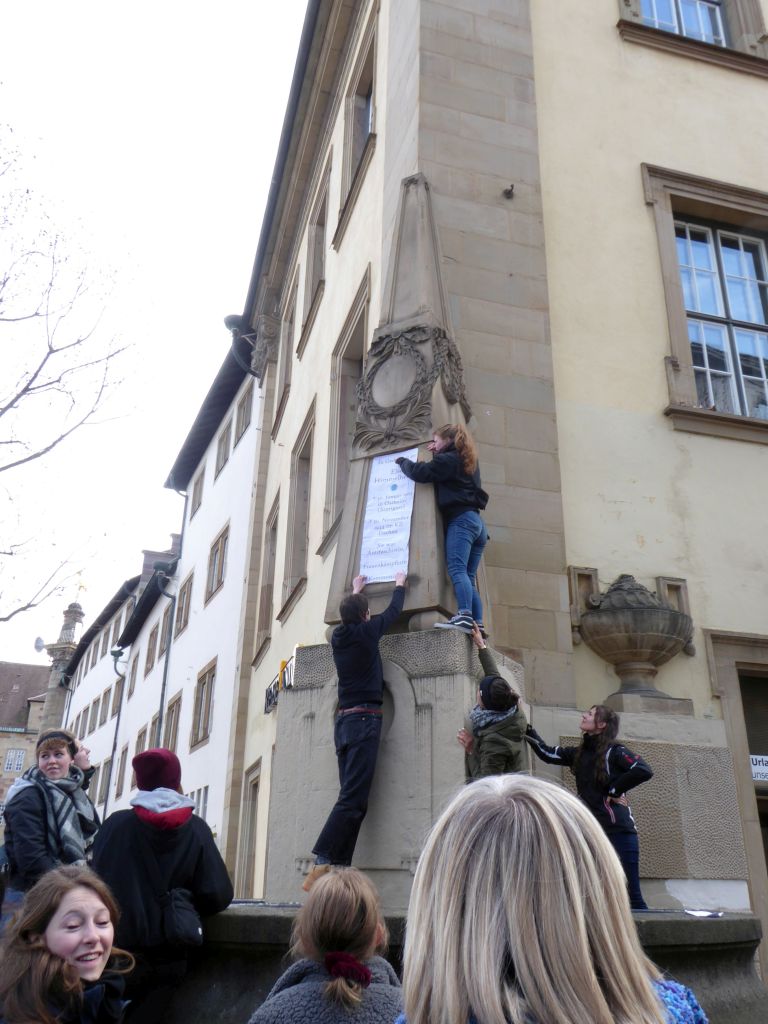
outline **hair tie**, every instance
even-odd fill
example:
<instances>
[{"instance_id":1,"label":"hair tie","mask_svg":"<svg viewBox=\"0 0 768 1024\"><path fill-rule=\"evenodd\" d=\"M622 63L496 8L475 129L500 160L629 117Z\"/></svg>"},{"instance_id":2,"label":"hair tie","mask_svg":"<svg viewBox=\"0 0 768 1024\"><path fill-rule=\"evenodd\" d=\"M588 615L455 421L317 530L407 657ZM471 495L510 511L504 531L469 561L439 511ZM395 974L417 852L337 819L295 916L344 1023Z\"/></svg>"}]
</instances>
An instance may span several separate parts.
<instances>
[{"instance_id":1,"label":"hair tie","mask_svg":"<svg viewBox=\"0 0 768 1024\"><path fill-rule=\"evenodd\" d=\"M324 958L325 968L332 977L340 977L359 984L364 988L368 987L371 981L371 971L354 956L344 952L328 952Z\"/></svg>"}]
</instances>

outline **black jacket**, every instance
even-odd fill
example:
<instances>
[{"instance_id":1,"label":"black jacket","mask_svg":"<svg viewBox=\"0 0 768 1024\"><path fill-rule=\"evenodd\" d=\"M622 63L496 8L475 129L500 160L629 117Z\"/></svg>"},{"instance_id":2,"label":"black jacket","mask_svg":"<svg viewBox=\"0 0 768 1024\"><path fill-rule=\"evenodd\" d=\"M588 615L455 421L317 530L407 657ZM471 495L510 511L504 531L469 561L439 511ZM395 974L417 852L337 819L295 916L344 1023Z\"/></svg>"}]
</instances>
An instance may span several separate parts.
<instances>
[{"instance_id":1,"label":"black jacket","mask_svg":"<svg viewBox=\"0 0 768 1024\"><path fill-rule=\"evenodd\" d=\"M394 590L390 604L385 611L366 622L339 625L334 629L331 639L332 652L338 675L338 696L340 709L350 708L363 703L383 703L383 669L378 645L381 636L402 612L405 592L403 587L397 586Z\"/></svg>"},{"instance_id":2,"label":"black jacket","mask_svg":"<svg viewBox=\"0 0 768 1024\"><path fill-rule=\"evenodd\" d=\"M595 774L597 752L595 738L585 734L583 741L583 750L575 775L577 793L599 821L607 833L636 832L636 825L629 806L607 801L608 797L619 797L652 777L653 773L649 765L640 757L621 744L616 743L609 746L605 753L605 766L607 774L607 783L600 787ZM572 767L580 747L547 746L535 730L530 725L526 737L537 757L548 763Z\"/></svg>"},{"instance_id":3,"label":"black jacket","mask_svg":"<svg viewBox=\"0 0 768 1024\"><path fill-rule=\"evenodd\" d=\"M428 462L414 462L406 458L397 459L401 470L408 478L420 483L434 483L437 503L446 524L467 510L480 510L486 507L488 496L481 486L479 464L472 474L467 474L463 469L460 457L454 445L452 443Z\"/></svg>"},{"instance_id":4,"label":"black jacket","mask_svg":"<svg viewBox=\"0 0 768 1024\"><path fill-rule=\"evenodd\" d=\"M115 936L115 944L130 951L164 946L161 911L148 874L142 865L148 846L156 858L162 877L168 888L184 888L190 890L196 910L202 915L211 915L224 909L233 899L233 887L209 827L200 817L193 815L183 824L165 829L141 820L134 810L121 810L109 816L98 833L93 850L93 868L112 889L122 912Z\"/></svg>"}]
</instances>

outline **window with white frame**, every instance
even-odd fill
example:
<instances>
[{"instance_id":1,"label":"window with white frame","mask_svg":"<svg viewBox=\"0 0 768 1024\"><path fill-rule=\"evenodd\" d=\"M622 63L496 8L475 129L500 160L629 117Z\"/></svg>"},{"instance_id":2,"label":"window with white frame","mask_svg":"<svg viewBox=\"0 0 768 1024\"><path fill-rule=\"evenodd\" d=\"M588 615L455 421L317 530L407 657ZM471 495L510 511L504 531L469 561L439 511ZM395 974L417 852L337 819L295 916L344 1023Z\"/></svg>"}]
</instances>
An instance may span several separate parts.
<instances>
[{"instance_id":1,"label":"window with white frame","mask_svg":"<svg viewBox=\"0 0 768 1024\"><path fill-rule=\"evenodd\" d=\"M25 749L9 749L6 754L4 770L7 772L19 772L23 770L25 755Z\"/></svg>"},{"instance_id":2,"label":"window with white frame","mask_svg":"<svg viewBox=\"0 0 768 1024\"><path fill-rule=\"evenodd\" d=\"M764 238L716 225L677 220L675 226L677 251L699 407L768 421L768 268Z\"/></svg>"},{"instance_id":3,"label":"window with white frame","mask_svg":"<svg viewBox=\"0 0 768 1024\"><path fill-rule=\"evenodd\" d=\"M722 0L641 0L642 22L648 26L719 46L727 45L724 23Z\"/></svg>"}]
</instances>

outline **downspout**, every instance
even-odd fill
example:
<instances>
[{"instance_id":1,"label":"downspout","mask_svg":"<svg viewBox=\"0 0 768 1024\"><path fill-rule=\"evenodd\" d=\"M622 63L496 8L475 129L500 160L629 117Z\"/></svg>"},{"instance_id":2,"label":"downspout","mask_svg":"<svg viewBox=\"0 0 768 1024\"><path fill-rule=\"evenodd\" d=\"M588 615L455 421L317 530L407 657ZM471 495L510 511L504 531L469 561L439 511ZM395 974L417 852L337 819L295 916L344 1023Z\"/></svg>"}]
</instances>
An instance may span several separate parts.
<instances>
[{"instance_id":1,"label":"downspout","mask_svg":"<svg viewBox=\"0 0 768 1024\"><path fill-rule=\"evenodd\" d=\"M104 807L104 816L106 820L110 796L113 771L115 767L115 762L118 740L119 730L122 714L123 705L126 698L125 689L126 673L120 673L118 669L119 659L124 652L122 648L114 647L110 653L113 659L115 674L122 683L120 694L120 699L115 723L109 769L107 776L106 793ZM134 593L130 598L134 610L137 603L137 598ZM130 614L126 619L130 618Z\"/></svg>"}]
</instances>

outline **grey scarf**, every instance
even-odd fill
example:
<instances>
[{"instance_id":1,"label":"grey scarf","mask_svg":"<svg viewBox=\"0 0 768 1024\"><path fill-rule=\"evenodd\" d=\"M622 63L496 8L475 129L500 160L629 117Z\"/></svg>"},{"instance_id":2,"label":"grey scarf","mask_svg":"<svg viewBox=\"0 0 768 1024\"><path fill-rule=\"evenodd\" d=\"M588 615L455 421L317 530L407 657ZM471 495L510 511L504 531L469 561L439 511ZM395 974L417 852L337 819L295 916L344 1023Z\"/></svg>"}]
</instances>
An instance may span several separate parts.
<instances>
[{"instance_id":1,"label":"grey scarf","mask_svg":"<svg viewBox=\"0 0 768 1024\"><path fill-rule=\"evenodd\" d=\"M8 793L8 802L20 791L28 786L35 786L42 793L46 810L46 823L51 851L55 858L66 864L85 863L86 851L92 843L99 826L99 821L95 808L82 788L84 773L79 767L71 765L68 777L54 781L48 779L38 767L30 767L13 786L14 793Z\"/></svg>"},{"instance_id":2,"label":"grey scarf","mask_svg":"<svg viewBox=\"0 0 768 1024\"><path fill-rule=\"evenodd\" d=\"M491 725L499 723L512 716L517 712L518 708L516 706L506 711L496 711L484 708L477 704L469 713L473 733L476 737L481 730Z\"/></svg>"}]
</instances>

